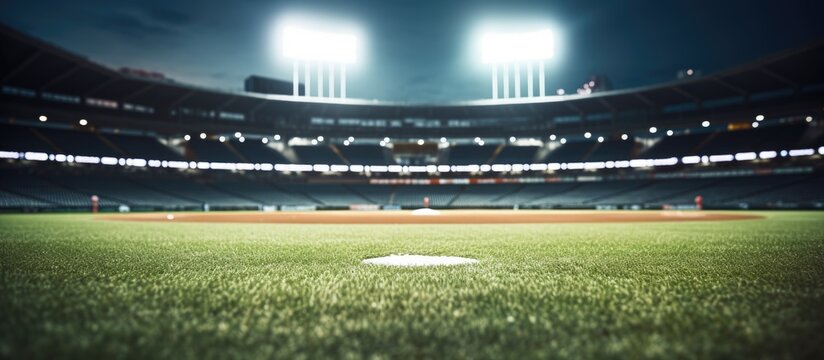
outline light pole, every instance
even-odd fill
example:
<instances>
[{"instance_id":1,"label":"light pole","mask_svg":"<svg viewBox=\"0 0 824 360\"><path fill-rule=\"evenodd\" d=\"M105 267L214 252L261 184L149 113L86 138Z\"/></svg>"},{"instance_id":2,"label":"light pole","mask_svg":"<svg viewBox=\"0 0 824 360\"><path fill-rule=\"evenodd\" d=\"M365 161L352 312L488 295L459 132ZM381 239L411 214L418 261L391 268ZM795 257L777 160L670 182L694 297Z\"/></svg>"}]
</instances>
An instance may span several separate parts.
<instances>
[{"instance_id":1,"label":"light pole","mask_svg":"<svg viewBox=\"0 0 824 360\"><path fill-rule=\"evenodd\" d=\"M510 94L509 77L509 68L511 64L514 69L514 98L521 98L521 64L526 62L527 92L528 97L534 97L534 64L538 63L538 78L539 96L545 96L545 70L544 61L554 56L554 39L552 31L547 29L533 32L513 34L487 34L482 37L482 62L491 65L492 75L492 99L498 99L498 68L501 67L503 72L503 98L508 99Z\"/></svg>"}]
</instances>

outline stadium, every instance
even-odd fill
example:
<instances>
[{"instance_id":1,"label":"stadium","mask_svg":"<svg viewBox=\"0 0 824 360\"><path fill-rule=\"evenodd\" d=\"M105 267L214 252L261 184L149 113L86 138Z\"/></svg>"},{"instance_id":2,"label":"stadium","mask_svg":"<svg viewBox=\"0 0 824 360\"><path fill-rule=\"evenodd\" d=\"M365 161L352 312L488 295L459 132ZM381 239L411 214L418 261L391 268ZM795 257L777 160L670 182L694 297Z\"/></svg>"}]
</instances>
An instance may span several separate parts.
<instances>
[{"instance_id":1,"label":"stadium","mask_svg":"<svg viewBox=\"0 0 824 360\"><path fill-rule=\"evenodd\" d=\"M352 87L365 70L352 71L362 39L293 25L286 27L281 55L288 79L248 74L242 91L192 84L153 70L102 64L10 25L0 24L0 268L0 309L0 355L5 358L117 357L122 358L696 358L816 358L824 355L824 165L824 40L785 48L706 74L690 68L665 81L613 89L608 77L592 76L576 91L554 90L544 62L557 55L549 31L483 37L488 98L433 101L376 100L357 97Z\"/></svg>"}]
</instances>

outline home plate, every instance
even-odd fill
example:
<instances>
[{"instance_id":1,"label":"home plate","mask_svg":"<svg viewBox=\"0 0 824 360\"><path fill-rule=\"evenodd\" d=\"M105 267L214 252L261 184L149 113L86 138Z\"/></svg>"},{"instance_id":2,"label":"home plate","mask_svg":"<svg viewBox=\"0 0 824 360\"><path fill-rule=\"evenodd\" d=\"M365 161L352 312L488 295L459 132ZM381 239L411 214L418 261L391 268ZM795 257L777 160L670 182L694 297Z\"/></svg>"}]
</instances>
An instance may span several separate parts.
<instances>
[{"instance_id":1,"label":"home plate","mask_svg":"<svg viewBox=\"0 0 824 360\"><path fill-rule=\"evenodd\" d=\"M391 266L413 267L416 266L449 266L471 264L478 263L478 260L469 258L450 256L436 256L414 255L391 255L383 257L373 258L363 260L364 264Z\"/></svg>"},{"instance_id":2,"label":"home plate","mask_svg":"<svg viewBox=\"0 0 824 360\"><path fill-rule=\"evenodd\" d=\"M419 209L414 210L410 213L413 215L420 216L427 216L440 215L440 211L428 208L421 208Z\"/></svg>"}]
</instances>

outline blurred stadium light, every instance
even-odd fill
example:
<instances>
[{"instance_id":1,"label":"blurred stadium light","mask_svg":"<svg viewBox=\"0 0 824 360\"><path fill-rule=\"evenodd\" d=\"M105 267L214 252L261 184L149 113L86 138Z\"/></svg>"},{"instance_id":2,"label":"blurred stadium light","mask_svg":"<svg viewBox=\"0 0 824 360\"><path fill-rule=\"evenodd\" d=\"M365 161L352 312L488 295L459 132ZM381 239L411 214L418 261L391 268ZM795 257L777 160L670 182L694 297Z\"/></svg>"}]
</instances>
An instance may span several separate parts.
<instances>
[{"instance_id":1,"label":"blurred stadium light","mask_svg":"<svg viewBox=\"0 0 824 360\"><path fill-rule=\"evenodd\" d=\"M520 67L522 63L526 63L527 69L527 96L532 98L534 89L533 78L533 64L538 63L539 89L539 96L545 96L545 80L544 61L553 57L555 53L555 43L553 31L546 29L532 32L513 34L484 34L481 38L481 59L483 63L492 65L492 99L498 99L498 67L503 66L503 98L509 98L509 64L514 67L514 85L516 98L521 97L521 89L520 82L521 76Z\"/></svg>"},{"instance_id":2,"label":"blurred stadium light","mask_svg":"<svg viewBox=\"0 0 824 360\"><path fill-rule=\"evenodd\" d=\"M331 32L318 31L295 25L285 25L281 31L281 53L283 57L293 61L293 96L299 96L300 63L304 62L305 88L305 96L311 96L311 63L317 64L317 97L324 97L324 66L328 66L328 97L335 97L335 67L339 66L340 86L340 98L346 98L346 65L356 63L361 47L361 41L358 35L353 32L339 31Z\"/></svg>"}]
</instances>

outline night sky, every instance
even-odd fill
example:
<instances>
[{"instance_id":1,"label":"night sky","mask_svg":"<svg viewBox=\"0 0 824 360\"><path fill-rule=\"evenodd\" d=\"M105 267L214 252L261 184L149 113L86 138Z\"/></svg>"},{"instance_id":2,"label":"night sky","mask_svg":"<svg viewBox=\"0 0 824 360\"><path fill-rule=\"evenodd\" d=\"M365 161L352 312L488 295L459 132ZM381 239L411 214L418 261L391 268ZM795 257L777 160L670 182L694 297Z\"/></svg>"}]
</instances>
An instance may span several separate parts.
<instances>
[{"instance_id":1,"label":"night sky","mask_svg":"<svg viewBox=\"0 0 824 360\"><path fill-rule=\"evenodd\" d=\"M252 74L291 79L291 64L272 56L271 30L275 22L292 14L335 18L358 25L365 34L368 51L362 63L349 72L349 97L416 102L464 100L490 97L489 71L482 66L469 45L478 27L490 23L511 25L547 22L560 31L558 57L547 66L549 92L561 87L571 92L593 73L608 75L617 89L673 80L678 70L692 67L706 74L784 50L824 39L824 1L774 1L675 0L635 1L631 0L569 1L374 0L322 1L232 1L82 0L0 1L0 22L111 67L129 66L159 71L178 81L210 87L239 90L246 75Z\"/></svg>"}]
</instances>

